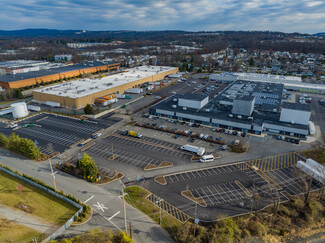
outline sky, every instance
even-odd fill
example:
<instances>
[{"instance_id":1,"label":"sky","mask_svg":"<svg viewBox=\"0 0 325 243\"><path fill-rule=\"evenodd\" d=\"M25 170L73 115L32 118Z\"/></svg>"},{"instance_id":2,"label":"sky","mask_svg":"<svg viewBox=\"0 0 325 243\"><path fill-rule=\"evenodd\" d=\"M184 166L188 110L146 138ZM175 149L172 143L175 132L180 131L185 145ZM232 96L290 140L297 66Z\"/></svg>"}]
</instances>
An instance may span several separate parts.
<instances>
[{"instance_id":1,"label":"sky","mask_svg":"<svg viewBox=\"0 0 325 243\"><path fill-rule=\"evenodd\" d=\"M325 0L310 1L306 0L0 0L0 30L13 30L29 28L45 28L67 30L67 29L80 30L167 30L206 31L229 30L265 30L287 32L314 33L325 32Z\"/></svg>"}]
</instances>

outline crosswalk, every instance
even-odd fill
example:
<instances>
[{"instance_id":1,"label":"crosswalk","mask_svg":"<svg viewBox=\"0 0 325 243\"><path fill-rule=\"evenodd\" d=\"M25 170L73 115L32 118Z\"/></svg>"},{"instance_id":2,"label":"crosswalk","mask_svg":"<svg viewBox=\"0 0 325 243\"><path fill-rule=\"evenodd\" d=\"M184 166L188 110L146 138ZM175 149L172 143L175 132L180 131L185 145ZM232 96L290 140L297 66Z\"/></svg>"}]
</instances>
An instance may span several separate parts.
<instances>
[{"instance_id":1,"label":"crosswalk","mask_svg":"<svg viewBox=\"0 0 325 243\"><path fill-rule=\"evenodd\" d=\"M161 207L161 209L176 219L183 223L184 223L191 217L180 210L164 200L163 200L159 197L153 194L151 194L147 196L146 199L157 206L157 207Z\"/></svg>"}]
</instances>

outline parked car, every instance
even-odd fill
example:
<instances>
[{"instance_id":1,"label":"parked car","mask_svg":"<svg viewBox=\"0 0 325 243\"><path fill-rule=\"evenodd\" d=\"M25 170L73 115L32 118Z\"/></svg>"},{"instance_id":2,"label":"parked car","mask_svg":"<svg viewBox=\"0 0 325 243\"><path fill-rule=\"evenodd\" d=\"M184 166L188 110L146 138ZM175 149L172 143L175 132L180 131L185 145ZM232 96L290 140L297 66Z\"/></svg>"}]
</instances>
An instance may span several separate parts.
<instances>
[{"instance_id":1,"label":"parked car","mask_svg":"<svg viewBox=\"0 0 325 243\"><path fill-rule=\"evenodd\" d=\"M227 145L223 145L221 146L220 147L221 150L226 150L227 149Z\"/></svg>"},{"instance_id":2,"label":"parked car","mask_svg":"<svg viewBox=\"0 0 325 243\"><path fill-rule=\"evenodd\" d=\"M176 139L181 135L176 134L174 137Z\"/></svg>"}]
</instances>

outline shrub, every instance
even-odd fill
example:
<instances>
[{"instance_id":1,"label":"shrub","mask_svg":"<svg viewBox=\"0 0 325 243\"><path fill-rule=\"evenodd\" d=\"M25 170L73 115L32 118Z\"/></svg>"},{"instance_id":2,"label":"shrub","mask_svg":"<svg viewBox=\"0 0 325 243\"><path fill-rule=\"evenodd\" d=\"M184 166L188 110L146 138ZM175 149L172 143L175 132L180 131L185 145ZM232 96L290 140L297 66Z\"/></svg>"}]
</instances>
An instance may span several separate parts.
<instances>
[{"instance_id":1,"label":"shrub","mask_svg":"<svg viewBox=\"0 0 325 243\"><path fill-rule=\"evenodd\" d=\"M282 236L283 236L287 233L285 229L281 228L279 232L279 235Z\"/></svg>"},{"instance_id":2,"label":"shrub","mask_svg":"<svg viewBox=\"0 0 325 243\"><path fill-rule=\"evenodd\" d=\"M89 104L87 104L84 108L85 115L86 114L92 114L93 113L93 109L91 105Z\"/></svg>"},{"instance_id":3,"label":"shrub","mask_svg":"<svg viewBox=\"0 0 325 243\"><path fill-rule=\"evenodd\" d=\"M279 213L285 215L290 216L291 214L291 210L289 210L286 206L282 205L280 205L279 209Z\"/></svg>"},{"instance_id":4,"label":"shrub","mask_svg":"<svg viewBox=\"0 0 325 243\"><path fill-rule=\"evenodd\" d=\"M98 168L92 158L85 153L84 153L82 158L81 159L77 161L77 167L81 169L83 174L84 179L85 177L89 178L93 181L95 181L97 177L98 172Z\"/></svg>"},{"instance_id":5,"label":"shrub","mask_svg":"<svg viewBox=\"0 0 325 243\"><path fill-rule=\"evenodd\" d=\"M248 223L248 229L251 233L251 235L261 237L265 235L266 234L266 230L264 226L260 223L255 221L252 221Z\"/></svg>"},{"instance_id":6,"label":"shrub","mask_svg":"<svg viewBox=\"0 0 325 243\"><path fill-rule=\"evenodd\" d=\"M8 141L9 142L7 137L2 133L0 133L0 146L3 147L4 145L4 147L8 145Z\"/></svg>"}]
</instances>

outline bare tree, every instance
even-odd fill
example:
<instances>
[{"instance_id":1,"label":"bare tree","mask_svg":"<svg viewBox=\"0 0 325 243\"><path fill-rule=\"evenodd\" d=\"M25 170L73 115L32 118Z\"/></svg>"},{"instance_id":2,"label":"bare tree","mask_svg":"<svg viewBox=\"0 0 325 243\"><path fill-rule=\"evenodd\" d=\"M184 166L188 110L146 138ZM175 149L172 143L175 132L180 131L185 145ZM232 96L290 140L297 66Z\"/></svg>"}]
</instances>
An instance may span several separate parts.
<instances>
[{"instance_id":1,"label":"bare tree","mask_svg":"<svg viewBox=\"0 0 325 243\"><path fill-rule=\"evenodd\" d=\"M49 152L49 156L51 157L52 156L54 152L54 148L52 143L48 143L47 146L47 148Z\"/></svg>"}]
</instances>

